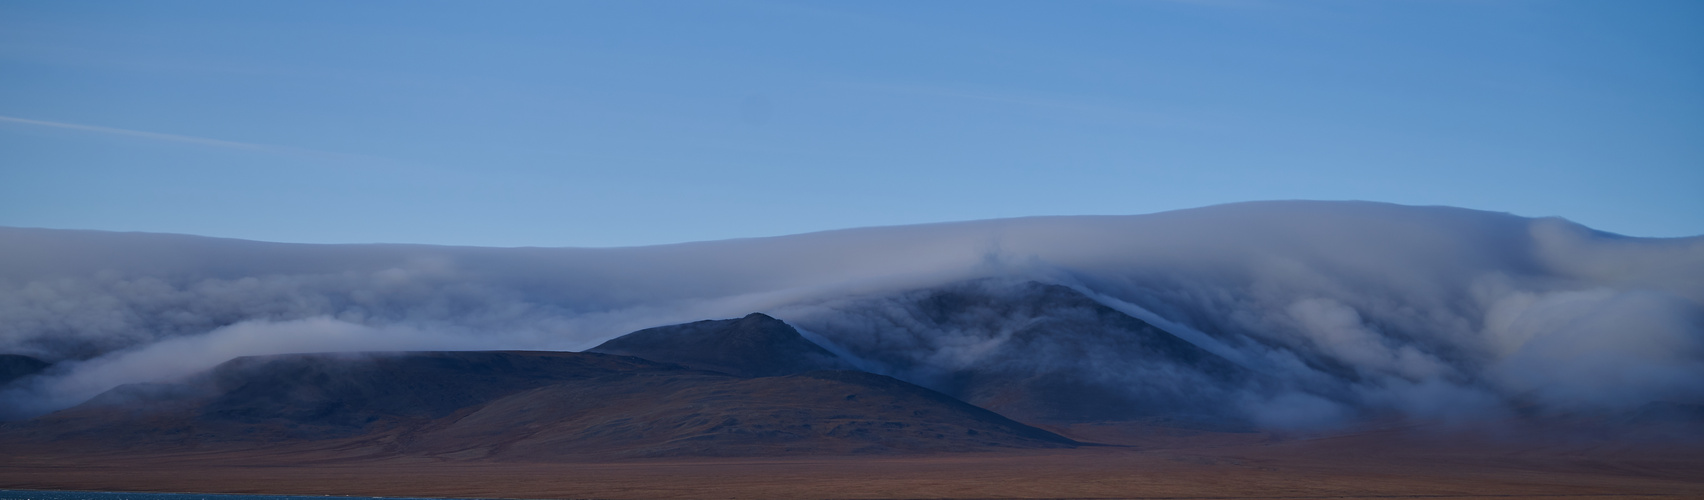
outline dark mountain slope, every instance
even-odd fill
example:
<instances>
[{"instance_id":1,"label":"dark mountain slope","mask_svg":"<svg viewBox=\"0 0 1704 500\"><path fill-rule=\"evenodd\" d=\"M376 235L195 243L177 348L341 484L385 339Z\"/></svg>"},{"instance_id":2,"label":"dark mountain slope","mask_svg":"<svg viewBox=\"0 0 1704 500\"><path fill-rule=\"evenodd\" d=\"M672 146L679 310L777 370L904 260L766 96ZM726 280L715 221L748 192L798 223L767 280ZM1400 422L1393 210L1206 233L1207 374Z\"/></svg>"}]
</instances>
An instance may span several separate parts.
<instances>
[{"instance_id":1,"label":"dark mountain slope","mask_svg":"<svg viewBox=\"0 0 1704 500\"><path fill-rule=\"evenodd\" d=\"M986 280L877 298L848 301L833 308L839 316L803 323L864 360L884 367L884 371L1011 417L1027 421L1068 422L1124 420L1162 416L1194 415L1211 419L1234 418L1229 393L1249 379L1249 372L1232 362L1143 321L1106 306L1068 287L1038 283Z\"/></svg>"},{"instance_id":2,"label":"dark mountain slope","mask_svg":"<svg viewBox=\"0 0 1704 500\"><path fill-rule=\"evenodd\" d=\"M362 354L310 354L239 358L184 383L123 386L77 407L32 420L0 425L0 443L92 450L126 449L150 452L195 449L319 449L364 450L360 454L404 454L467 458L542 460L572 456L743 455L911 451L962 451L1003 447L1029 448L1071 446L1071 441L895 379L858 372L815 372L794 376L747 379L629 357L589 353L519 352L423 352Z\"/></svg>"},{"instance_id":3,"label":"dark mountain slope","mask_svg":"<svg viewBox=\"0 0 1704 500\"><path fill-rule=\"evenodd\" d=\"M26 422L52 435L97 437L122 430L135 431L127 437L190 441L282 441L338 438L421 424L465 408L544 385L639 370L687 371L678 367L627 357L574 353L485 351L335 354L299 354L237 358L180 384L135 384L118 387L82 405Z\"/></svg>"},{"instance_id":4,"label":"dark mountain slope","mask_svg":"<svg viewBox=\"0 0 1704 500\"><path fill-rule=\"evenodd\" d=\"M12 354L0 354L0 387L13 381L39 372L47 368L50 364L32 357Z\"/></svg>"},{"instance_id":5,"label":"dark mountain slope","mask_svg":"<svg viewBox=\"0 0 1704 500\"><path fill-rule=\"evenodd\" d=\"M805 453L822 454L954 451L972 451L1003 448L1050 448L1076 445L1072 441L920 387L884 376L854 371L823 371L779 377L740 379L711 374L641 373L621 375L585 384L557 384L503 398L438 428L422 432L409 441L406 449L414 453L509 460L550 460L582 455L659 456L679 455L752 456Z\"/></svg>"},{"instance_id":6,"label":"dark mountain slope","mask_svg":"<svg viewBox=\"0 0 1704 500\"><path fill-rule=\"evenodd\" d=\"M702 321L640 330L606 342L586 352L635 356L655 361L680 364L692 368L722 372L743 377L762 377L786 375L819 370L845 370L853 367L826 350L804 338L794 328L779 320L760 313L754 313L739 319Z\"/></svg>"}]
</instances>

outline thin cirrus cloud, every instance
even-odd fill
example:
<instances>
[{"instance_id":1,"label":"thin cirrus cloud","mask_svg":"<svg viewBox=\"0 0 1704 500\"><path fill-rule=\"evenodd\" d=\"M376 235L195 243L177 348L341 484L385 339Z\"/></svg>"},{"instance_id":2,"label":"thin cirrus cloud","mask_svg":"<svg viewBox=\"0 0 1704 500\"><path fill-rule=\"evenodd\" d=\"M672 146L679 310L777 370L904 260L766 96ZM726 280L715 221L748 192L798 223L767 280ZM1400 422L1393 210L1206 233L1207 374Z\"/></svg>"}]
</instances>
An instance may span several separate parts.
<instances>
[{"instance_id":1,"label":"thin cirrus cloud","mask_svg":"<svg viewBox=\"0 0 1704 500\"><path fill-rule=\"evenodd\" d=\"M115 136L130 137L193 145L285 155L314 157L326 159L350 159L371 160L378 159L372 157L284 146L223 140L201 137L134 130L109 127L29 119L0 115L0 122L55 128Z\"/></svg>"}]
</instances>

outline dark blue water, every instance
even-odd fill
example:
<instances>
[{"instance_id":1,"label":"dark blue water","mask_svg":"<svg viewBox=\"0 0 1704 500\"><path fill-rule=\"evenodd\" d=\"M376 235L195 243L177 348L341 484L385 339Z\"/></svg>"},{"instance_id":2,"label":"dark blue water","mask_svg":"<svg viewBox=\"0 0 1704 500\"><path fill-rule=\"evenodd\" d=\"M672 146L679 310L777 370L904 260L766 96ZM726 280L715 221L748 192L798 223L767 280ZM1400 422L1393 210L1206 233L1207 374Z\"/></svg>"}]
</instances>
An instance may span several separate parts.
<instances>
[{"instance_id":1,"label":"dark blue water","mask_svg":"<svg viewBox=\"0 0 1704 500\"><path fill-rule=\"evenodd\" d=\"M175 493L109 492L43 491L39 490L0 490L0 500L429 500L398 497L315 496L283 495L254 495ZM461 500L478 500L476 499L457 499ZM432 500L447 500L445 499L428 499Z\"/></svg>"}]
</instances>

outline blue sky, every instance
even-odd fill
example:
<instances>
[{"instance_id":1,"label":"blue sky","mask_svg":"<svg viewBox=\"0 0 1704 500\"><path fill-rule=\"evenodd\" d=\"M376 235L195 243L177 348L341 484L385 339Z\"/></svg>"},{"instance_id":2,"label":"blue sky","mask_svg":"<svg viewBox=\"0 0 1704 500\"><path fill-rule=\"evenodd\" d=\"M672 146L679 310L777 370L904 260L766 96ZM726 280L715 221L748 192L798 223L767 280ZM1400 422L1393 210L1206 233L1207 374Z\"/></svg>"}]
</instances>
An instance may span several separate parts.
<instances>
[{"instance_id":1,"label":"blue sky","mask_svg":"<svg viewBox=\"0 0 1704 500\"><path fill-rule=\"evenodd\" d=\"M1248 200L1350 199L1459 206L1534 216L1558 215L1604 230L1638 236L1704 235L1704 2L1436 1L1201 1L1129 2L0 2L0 225L185 233L289 242L394 242L518 246L616 246L784 234L836 228L1036 215L1136 214Z\"/></svg>"}]
</instances>

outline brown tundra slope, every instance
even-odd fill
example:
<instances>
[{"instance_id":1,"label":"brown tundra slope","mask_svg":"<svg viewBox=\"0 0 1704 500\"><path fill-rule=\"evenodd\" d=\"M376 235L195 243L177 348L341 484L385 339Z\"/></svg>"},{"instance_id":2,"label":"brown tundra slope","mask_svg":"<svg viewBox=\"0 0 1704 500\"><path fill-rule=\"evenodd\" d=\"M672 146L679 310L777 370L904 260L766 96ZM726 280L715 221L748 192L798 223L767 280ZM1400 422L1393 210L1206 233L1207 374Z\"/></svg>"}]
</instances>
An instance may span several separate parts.
<instances>
[{"instance_id":1,"label":"brown tundra slope","mask_svg":"<svg viewBox=\"0 0 1704 500\"><path fill-rule=\"evenodd\" d=\"M811 453L888 453L1075 446L1073 441L889 377L853 371L817 371L777 377L743 378L629 357L586 353L532 352L421 352L417 353L309 354L238 358L186 383L121 387L80 406L24 422L6 424L0 431L12 449L44 448L135 451L336 450L338 454L376 458L395 455L496 460L538 459L557 460L575 456L776 455Z\"/></svg>"}]
</instances>

